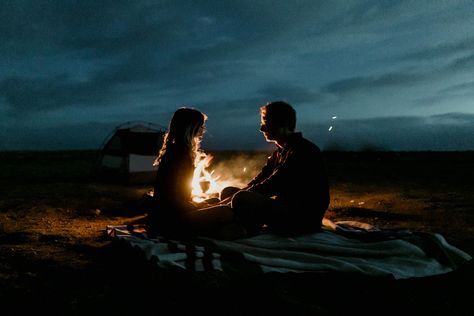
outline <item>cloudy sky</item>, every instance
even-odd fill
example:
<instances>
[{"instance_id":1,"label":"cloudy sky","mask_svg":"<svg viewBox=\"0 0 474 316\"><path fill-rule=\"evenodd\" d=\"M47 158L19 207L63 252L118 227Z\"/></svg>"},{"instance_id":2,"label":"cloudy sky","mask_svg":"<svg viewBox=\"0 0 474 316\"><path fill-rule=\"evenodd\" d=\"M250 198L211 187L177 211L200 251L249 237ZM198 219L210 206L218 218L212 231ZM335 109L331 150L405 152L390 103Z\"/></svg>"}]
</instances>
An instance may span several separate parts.
<instances>
[{"instance_id":1,"label":"cloudy sky","mask_svg":"<svg viewBox=\"0 0 474 316\"><path fill-rule=\"evenodd\" d=\"M268 145L258 131L260 106L270 100L286 100L296 108L298 117L297 129L323 149L444 150L474 150L474 1L453 0L289 1L244 0L236 1L204 1L40 0L1 0L0 27L0 150L96 149L117 125L130 121L144 121L166 126L175 109L184 105L197 107L208 115L208 131L202 146L206 149L267 149Z\"/></svg>"}]
</instances>

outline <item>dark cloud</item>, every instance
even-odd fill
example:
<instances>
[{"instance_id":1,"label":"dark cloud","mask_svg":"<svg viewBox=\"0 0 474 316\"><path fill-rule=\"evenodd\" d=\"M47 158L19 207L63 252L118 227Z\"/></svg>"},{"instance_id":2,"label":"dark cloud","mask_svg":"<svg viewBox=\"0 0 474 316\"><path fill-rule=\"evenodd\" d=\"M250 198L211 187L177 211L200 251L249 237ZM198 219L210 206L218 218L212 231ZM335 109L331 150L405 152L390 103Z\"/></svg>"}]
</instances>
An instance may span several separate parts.
<instances>
[{"instance_id":1,"label":"dark cloud","mask_svg":"<svg viewBox=\"0 0 474 316\"><path fill-rule=\"evenodd\" d=\"M459 84L452 85L448 87L441 90L440 92L443 93L449 93L465 95L466 94L473 94L474 92L474 81L470 81L472 82L467 82Z\"/></svg>"},{"instance_id":2,"label":"dark cloud","mask_svg":"<svg viewBox=\"0 0 474 316\"><path fill-rule=\"evenodd\" d=\"M423 49L413 52L402 55L400 59L404 61L415 61L415 62L431 60L436 59L444 59L451 56L454 56L460 53L470 53L474 52L474 38L469 38L453 43L447 43L439 44L436 46Z\"/></svg>"},{"instance_id":3,"label":"dark cloud","mask_svg":"<svg viewBox=\"0 0 474 316\"><path fill-rule=\"evenodd\" d=\"M466 101L466 98L474 98L474 82L468 82L464 83L458 84L448 86L434 93L429 97L423 98L416 100L416 105L422 105L431 106L439 104L457 102L457 101L464 102Z\"/></svg>"},{"instance_id":4,"label":"dark cloud","mask_svg":"<svg viewBox=\"0 0 474 316\"><path fill-rule=\"evenodd\" d=\"M358 91L373 90L388 87L408 86L414 83L419 82L427 77L425 74L407 73L389 73L378 76L355 77L332 82L322 87L322 92L337 94L344 94Z\"/></svg>"},{"instance_id":5,"label":"dark cloud","mask_svg":"<svg viewBox=\"0 0 474 316\"><path fill-rule=\"evenodd\" d=\"M118 124L113 123L85 123L81 124L68 124L51 127L16 126L12 127L0 127L9 137L0 139L0 150L42 150L46 149L51 150L99 149L102 143Z\"/></svg>"},{"instance_id":6,"label":"dark cloud","mask_svg":"<svg viewBox=\"0 0 474 316\"><path fill-rule=\"evenodd\" d=\"M260 114L259 110L262 105L266 103L268 99L257 97L252 98L229 100L223 100L204 103L198 105L198 108L205 112L209 117L208 125L210 133L227 133L230 131L239 131L245 129L258 129L260 121Z\"/></svg>"},{"instance_id":7,"label":"dark cloud","mask_svg":"<svg viewBox=\"0 0 474 316\"><path fill-rule=\"evenodd\" d=\"M34 79L13 77L7 78L0 82L0 93L5 99L9 108L9 113L13 115L23 115L27 116L30 113L49 111L78 105L85 106L97 105L103 103L108 94L111 87L104 82L96 81L90 81L80 82L72 79L66 75L47 78L38 78Z\"/></svg>"},{"instance_id":8,"label":"dark cloud","mask_svg":"<svg viewBox=\"0 0 474 316\"><path fill-rule=\"evenodd\" d=\"M57 148L75 141L82 146L92 143L97 134L88 133L82 141L79 134L58 135L57 142L47 138L59 132L60 128L46 127L59 119L70 122L71 131L86 127L81 122L101 119L119 123L131 119L147 118L164 125L176 107L186 104L194 105L209 115L208 145L218 147L258 147L266 144L258 131L259 107L267 101L281 99L300 106L323 105L326 112L333 106L347 113L361 115L384 98L391 98L391 113L396 113L397 98L411 105L435 104L440 107L455 100L464 105L472 96L472 83L460 81L474 70L474 39L467 28L464 41L461 26L468 26L471 5L464 1L434 4L430 1L277 1L265 0L217 1L143 0L63 1L5 0L0 11L0 109L12 121L1 128L36 118L46 126L37 130L43 140L31 138L36 132L25 126L18 143L7 141L11 146L20 146L21 141L34 147L40 144ZM336 121L354 127L341 139L357 141L372 136L374 128L384 131L383 136L390 140L397 132L396 127L408 126L395 141L402 142L411 128L427 139L431 125L448 134L460 128L470 131L470 124L454 124L451 117L442 122L432 116L430 126L422 118L400 118L400 125L393 125L390 119L380 126L371 121ZM327 133L327 127L313 121L320 118L310 107L303 109L307 115L302 121L314 123L310 133ZM413 44L415 38L431 31L428 39ZM448 32L453 32L452 42L446 42ZM334 132L344 127L334 125ZM384 142L381 135L375 141Z\"/></svg>"},{"instance_id":9,"label":"dark cloud","mask_svg":"<svg viewBox=\"0 0 474 316\"><path fill-rule=\"evenodd\" d=\"M55 52L60 54L63 50L72 51L91 50L96 55L102 55L119 54L134 48L134 44L139 44L151 39L159 39L169 33L160 31L160 27L167 24L157 25L150 21L151 13L159 9L157 4L153 6L141 1L93 1L89 0L81 1L20 1L9 1L2 6L0 28L0 39L14 47L18 48L14 53L34 54L47 49L49 53ZM172 19L174 14L163 12L162 16Z\"/></svg>"},{"instance_id":10,"label":"dark cloud","mask_svg":"<svg viewBox=\"0 0 474 316\"><path fill-rule=\"evenodd\" d=\"M376 149L401 151L422 150L472 150L474 146L474 114L464 113L447 113L447 114L424 117L388 117L352 120L339 120L335 122L332 130L328 131L327 126L321 126L317 128L301 127L309 130L308 136L320 143L324 149L360 150L369 148Z\"/></svg>"},{"instance_id":11,"label":"dark cloud","mask_svg":"<svg viewBox=\"0 0 474 316\"><path fill-rule=\"evenodd\" d=\"M212 56L219 56L211 52L221 53L222 49L213 50L212 47L216 40L230 38L242 48L248 47L249 42L256 42L271 38L276 34L287 32L304 17L312 12L316 12L320 5L318 1L301 1L297 4L269 1L241 1L232 3L216 1L201 1L197 2L181 1L128 1L124 0L96 1L91 0L77 1L20 1L8 1L2 7L0 23L0 40L23 49L24 54L46 48L38 45L48 43L47 47L59 50L63 49L88 52L88 56L107 56L127 53L134 50L153 49L166 59L167 54L186 54L186 49L195 49L201 47L203 54L210 51Z\"/></svg>"},{"instance_id":12,"label":"dark cloud","mask_svg":"<svg viewBox=\"0 0 474 316\"><path fill-rule=\"evenodd\" d=\"M70 106L78 102L77 97L82 98L88 94L83 94L84 90L90 90L84 85L75 83L65 76L59 76L59 77L43 79L32 79L12 77L4 80L0 83L0 92L4 97L8 104L12 113L24 113L40 111L44 111Z\"/></svg>"},{"instance_id":13,"label":"dark cloud","mask_svg":"<svg viewBox=\"0 0 474 316\"><path fill-rule=\"evenodd\" d=\"M443 114L433 115L429 117L428 116L428 121L433 123L434 124L439 124L452 125L463 126L467 125L474 126L474 114L460 113L447 113Z\"/></svg>"},{"instance_id":14,"label":"dark cloud","mask_svg":"<svg viewBox=\"0 0 474 316\"><path fill-rule=\"evenodd\" d=\"M442 67L435 67L425 71L411 72L393 72L375 76L361 76L344 79L332 82L322 87L320 92L338 95L349 95L356 92L373 92L378 93L377 90L384 88L409 88L415 85L431 82L440 79L445 79L460 73L468 73L474 69L474 54L457 58ZM436 97L433 96L428 99L436 102L436 98L443 99L441 94ZM420 103L427 103L423 101Z\"/></svg>"},{"instance_id":15,"label":"dark cloud","mask_svg":"<svg viewBox=\"0 0 474 316\"><path fill-rule=\"evenodd\" d=\"M289 82L283 82L275 81L277 82L270 83L266 85L257 91L257 95L258 94L262 95L264 99L271 100L284 100L292 104L295 104L311 102L316 102L320 101L322 97L320 93L315 89L315 90L305 87L293 84Z\"/></svg>"},{"instance_id":16,"label":"dark cloud","mask_svg":"<svg viewBox=\"0 0 474 316\"><path fill-rule=\"evenodd\" d=\"M238 62L245 59L242 54L255 44L260 45L277 33L287 32L310 7L319 5L315 2L301 2L298 6L282 3L243 1L231 5L219 2L205 1L198 4L190 2L170 1L151 2L145 1L83 1L75 2L53 1L43 2L29 1L7 2L2 11L0 22L0 52L15 59L30 56L45 56L40 74L26 76L18 75L2 78L2 91L13 111L19 112L27 108L31 111L55 109L80 103L85 98L88 105L104 105L100 101L110 93L120 93L119 89L126 90L128 86L152 86L156 89L193 89L219 83L223 81L248 76L254 73L253 64ZM64 67L51 69L54 60L63 59ZM75 80L78 71L84 73L85 79ZM89 68L81 69L80 62L88 64ZM268 11L270 3L273 10ZM13 72L15 65L10 65ZM95 102L93 97L100 97Z\"/></svg>"},{"instance_id":17,"label":"dark cloud","mask_svg":"<svg viewBox=\"0 0 474 316\"><path fill-rule=\"evenodd\" d=\"M446 69L455 72L463 71L462 72L468 71L474 69L474 53L467 56L461 57L457 59L448 66Z\"/></svg>"}]
</instances>

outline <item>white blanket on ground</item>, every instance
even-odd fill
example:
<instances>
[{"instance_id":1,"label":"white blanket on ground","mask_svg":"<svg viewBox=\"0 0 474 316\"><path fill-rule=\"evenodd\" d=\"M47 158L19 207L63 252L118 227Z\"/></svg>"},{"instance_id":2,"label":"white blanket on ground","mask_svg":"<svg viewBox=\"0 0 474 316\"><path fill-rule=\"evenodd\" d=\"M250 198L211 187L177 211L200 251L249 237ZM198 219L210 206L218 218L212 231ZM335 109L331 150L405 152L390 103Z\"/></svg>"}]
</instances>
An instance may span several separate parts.
<instances>
[{"instance_id":1,"label":"white blanket on ground","mask_svg":"<svg viewBox=\"0 0 474 316\"><path fill-rule=\"evenodd\" d=\"M147 259L156 262L157 266L164 269L175 268L197 271L211 271L216 270L246 272L322 272L333 271L359 273L374 276L392 276L397 279L428 276L446 273L452 271L465 262L472 259L468 254L450 244L440 234L416 233L405 231L384 231L365 223L355 222L333 222L325 219L323 232L289 238L268 233L247 238L230 241L202 238L186 242L161 238L147 239L144 226L107 226L108 235L128 246L136 248L143 252Z\"/></svg>"}]
</instances>

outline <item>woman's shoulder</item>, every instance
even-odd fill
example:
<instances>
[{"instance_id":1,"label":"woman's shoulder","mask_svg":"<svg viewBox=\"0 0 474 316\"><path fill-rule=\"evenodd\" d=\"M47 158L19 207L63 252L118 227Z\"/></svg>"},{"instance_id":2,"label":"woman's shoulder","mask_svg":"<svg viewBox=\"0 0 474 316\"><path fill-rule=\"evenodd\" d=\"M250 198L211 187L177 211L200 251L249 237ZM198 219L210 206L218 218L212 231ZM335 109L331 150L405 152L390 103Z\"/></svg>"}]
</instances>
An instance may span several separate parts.
<instances>
[{"instance_id":1,"label":"woman's shoulder","mask_svg":"<svg viewBox=\"0 0 474 316\"><path fill-rule=\"evenodd\" d=\"M163 156L163 160L164 159L171 161L177 161L190 160L191 156L188 149L181 146L173 145L168 148L167 148L166 152Z\"/></svg>"}]
</instances>

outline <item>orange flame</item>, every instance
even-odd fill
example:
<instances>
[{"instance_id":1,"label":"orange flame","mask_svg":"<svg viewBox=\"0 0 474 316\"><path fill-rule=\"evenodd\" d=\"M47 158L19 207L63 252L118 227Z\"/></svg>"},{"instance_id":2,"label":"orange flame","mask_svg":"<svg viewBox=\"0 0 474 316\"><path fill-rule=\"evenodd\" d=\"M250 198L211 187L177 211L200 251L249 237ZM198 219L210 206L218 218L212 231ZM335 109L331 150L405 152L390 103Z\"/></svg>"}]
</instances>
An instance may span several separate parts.
<instances>
[{"instance_id":1,"label":"orange flame","mask_svg":"<svg viewBox=\"0 0 474 316\"><path fill-rule=\"evenodd\" d=\"M214 177L213 174L214 171L209 172L205 169L209 167L214 156L202 153L199 158L200 159L195 168L193 176L192 185L192 197L193 201L197 202L201 202L209 198L218 197L220 191L225 187L229 185L229 183L225 181L218 181L219 177Z\"/></svg>"}]
</instances>

